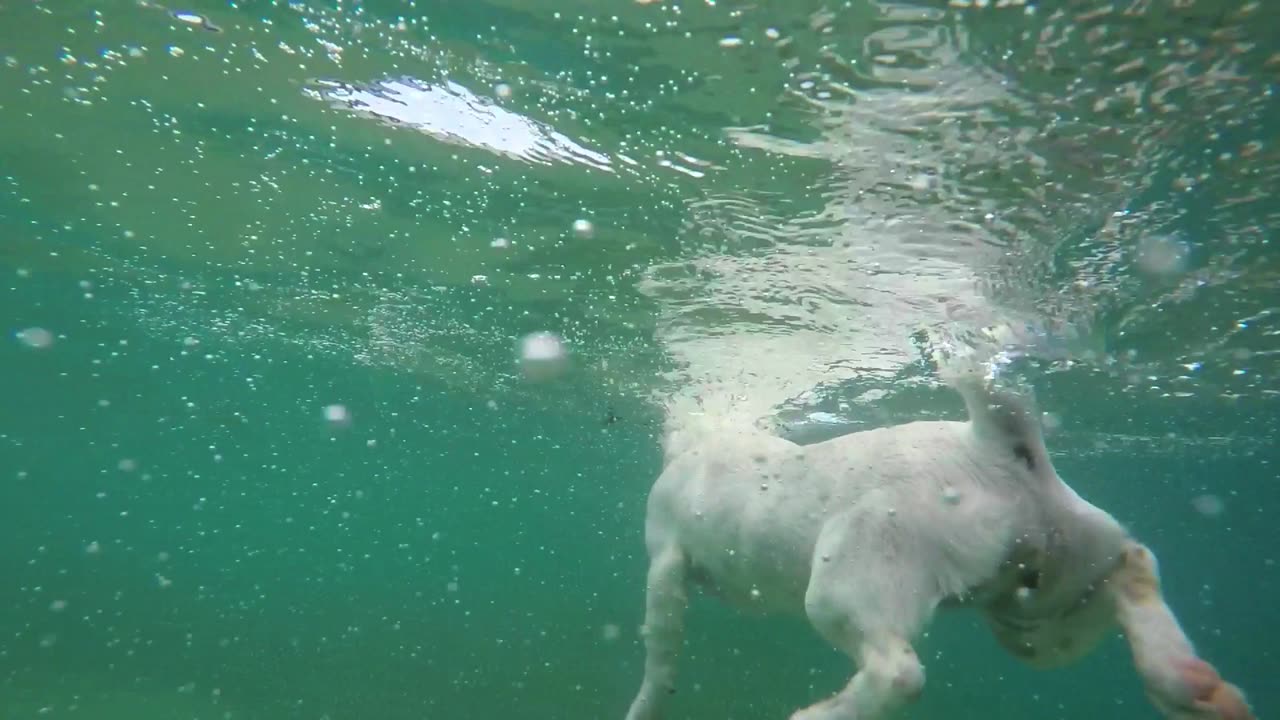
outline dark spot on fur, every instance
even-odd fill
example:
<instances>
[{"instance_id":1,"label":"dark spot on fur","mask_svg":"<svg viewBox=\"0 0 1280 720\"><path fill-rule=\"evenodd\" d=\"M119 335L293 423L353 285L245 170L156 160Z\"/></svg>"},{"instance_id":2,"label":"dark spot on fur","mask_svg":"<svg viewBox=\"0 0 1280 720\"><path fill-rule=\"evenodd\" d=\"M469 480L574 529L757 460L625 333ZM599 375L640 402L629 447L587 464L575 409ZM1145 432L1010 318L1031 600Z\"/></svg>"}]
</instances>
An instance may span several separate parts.
<instances>
[{"instance_id":1,"label":"dark spot on fur","mask_svg":"<svg viewBox=\"0 0 1280 720\"><path fill-rule=\"evenodd\" d=\"M1020 443L1014 446L1013 450L1015 457L1023 461L1029 470L1035 470L1035 460L1029 447L1025 443Z\"/></svg>"},{"instance_id":2,"label":"dark spot on fur","mask_svg":"<svg viewBox=\"0 0 1280 720\"><path fill-rule=\"evenodd\" d=\"M1020 585L1031 590L1039 589L1041 575L1039 570L1031 568L1027 568L1021 572L1019 579Z\"/></svg>"}]
</instances>

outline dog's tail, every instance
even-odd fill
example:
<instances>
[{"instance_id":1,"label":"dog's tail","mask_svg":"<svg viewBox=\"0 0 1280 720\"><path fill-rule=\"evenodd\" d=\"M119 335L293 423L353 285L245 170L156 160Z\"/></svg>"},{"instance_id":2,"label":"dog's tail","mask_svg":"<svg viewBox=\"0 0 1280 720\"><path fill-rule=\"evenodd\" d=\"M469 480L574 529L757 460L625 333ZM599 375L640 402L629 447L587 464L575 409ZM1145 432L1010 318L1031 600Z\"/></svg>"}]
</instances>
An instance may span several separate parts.
<instances>
[{"instance_id":1,"label":"dog's tail","mask_svg":"<svg viewBox=\"0 0 1280 720\"><path fill-rule=\"evenodd\" d=\"M1044 441L1040 417L1029 391L1018 391L1001 382L993 361L981 362L971 355L950 358L939 366L941 379L960 393L964 400L970 421L979 436L1004 444L1033 471L1050 468L1050 462Z\"/></svg>"}]
</instances>

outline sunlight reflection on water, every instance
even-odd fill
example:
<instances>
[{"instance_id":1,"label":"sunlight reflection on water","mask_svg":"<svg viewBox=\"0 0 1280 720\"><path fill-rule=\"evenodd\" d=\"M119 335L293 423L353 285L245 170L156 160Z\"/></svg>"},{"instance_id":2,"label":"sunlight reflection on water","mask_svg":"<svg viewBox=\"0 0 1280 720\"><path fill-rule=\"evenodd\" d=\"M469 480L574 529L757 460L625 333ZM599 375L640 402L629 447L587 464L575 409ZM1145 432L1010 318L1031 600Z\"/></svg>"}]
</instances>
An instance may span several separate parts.
<instances>
[{"instance_id":1,"label":"sunlight reflection on water","mask_svg":"<svg viewBox=\"0 0 1280 720\"><path fill-rule=\"evenodd\" d=\"M577 163L612 173L612 163L607 156L584 147L557 131L503 108L451 81L433 84L409 78L396 78L360 85L328 80L316 81L304 91L308 96L393 124L407 126L443 142L480 148L508 157L538 164Z\"/></svg>"}]
</instances>

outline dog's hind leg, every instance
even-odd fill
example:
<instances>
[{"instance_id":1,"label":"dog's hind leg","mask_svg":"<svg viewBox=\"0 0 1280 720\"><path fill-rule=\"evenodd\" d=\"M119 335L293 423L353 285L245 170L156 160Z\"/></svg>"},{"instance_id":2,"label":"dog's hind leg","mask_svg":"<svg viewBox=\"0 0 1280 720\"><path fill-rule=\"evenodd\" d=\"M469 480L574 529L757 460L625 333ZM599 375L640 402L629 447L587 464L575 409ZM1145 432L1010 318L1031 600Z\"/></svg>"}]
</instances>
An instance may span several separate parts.
<instances>
[{"instance_id":1,"label":"dog's hind leg","mask_svg":"<svg viewBox=\"0 0 1280 720\"><path fill-rule=\"evenodd\" d=\"M661 717L666 700L674 691L676 664L683 640L684 616L687 604L687 592L686 585L688 566L684 553L673 542L652 553L647 578L646 607L644 627L644 640L646 651L644 678L641 687L626 716L627 720L656 720Z\"/></svg>"},{"instance_id":2,"label":"dog's hind leg","mask_svg":"<svg viewBox=\"0 0 1280 720\"><path fill-rule=\"evenodd\" d=\"M819 540L805 601L806 613L815 629L830 643L848 655L857 664L857 672L844 689L832 697L792 714L792 720L875 720L915 698L922 692L926 674L910 642L930 617L940 598L936 582L931 582L915 544L908 535L895 532L892 523L868 522L870 512L856 511L843 521L827 525Z\"/></svg>"},{"instance_id":3,"label":"dog's hind leg","mask_svg":"<svg viewBox=\"0 0 1280 720\"><path fill-rule=\"evenodd\" d=\"M865 639L849 643L844 650L853 657L858 665L858 671L844 689L832 697L793 713L790 720L876 720L919 695L924 684L924 671L912 646L902 638L891 635L882 635L873 640Z\"/></svg>"},{"instance_id":4,"label":"dog's hind leg","mask_svg":"<svg viewBox=\"0 0 1280 720\"><path fill-rule=\"evenodd\" d=\"M1252 720L1254 716L1246 698L1238 688L1222 679L1214 667L1199 657L1162 595L1157 560L1149 549L1135 542L1127 548L1121 564L1109 579L1107 589L1111 593L1118 620L1129 643L1135 663L1151 700L1167 718L1190 718L1220 720Z\"/></svg>"}]
</instances>

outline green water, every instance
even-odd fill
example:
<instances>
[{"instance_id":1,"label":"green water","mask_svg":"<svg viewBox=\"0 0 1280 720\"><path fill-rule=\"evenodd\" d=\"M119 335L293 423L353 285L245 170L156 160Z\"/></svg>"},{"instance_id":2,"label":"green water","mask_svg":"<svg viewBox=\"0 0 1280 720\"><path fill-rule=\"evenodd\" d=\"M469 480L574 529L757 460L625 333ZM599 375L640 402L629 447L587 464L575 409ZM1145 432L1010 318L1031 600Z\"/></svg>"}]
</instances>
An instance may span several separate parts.
<instances>
[{"instance_id":1,"label":"green water","mask_svg":"<svg viewBox=\"0 0 1280 720\"><path fill-rule=\"evenodd\" d=\"M962 413L933 375L927 349L960 344L998 351L982 328L1005 327L1003 348L1027 355L1009 370L1037 392L1058 471L1083 495L1118 516L1161 555L1168 597L1200 651L1249 694L1260 717L1275 708L1280 590L1276 431L1280 396L1280 203L1278 6L1266 2L1032 3L727 2L589 0L201 2L174 8L128 0L0 0L0 615L0 718L621 719L641 677L644 496L660 468L665 413L693 397L736 396L744 417L771 417L796 436L834 432L810 414L837 415L844 430ZM1155 718L1118 638L1076 667L1044 674L1015 665L970 615L942 616L919 645L930 680L910 718ZM800 620L743 616L700 597L693 605L674 718L778 718L841 687L850 668ZM558 377L537 382L521 372L519 340L536 331L561 335L571 362ZM356 113L349 100L390 103Z\"/></svg>"}]
</instances>

